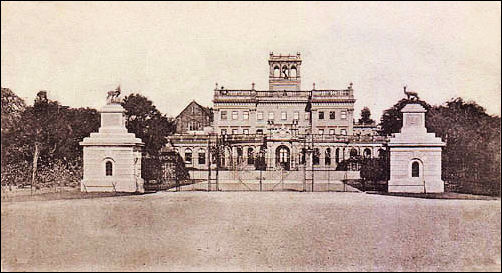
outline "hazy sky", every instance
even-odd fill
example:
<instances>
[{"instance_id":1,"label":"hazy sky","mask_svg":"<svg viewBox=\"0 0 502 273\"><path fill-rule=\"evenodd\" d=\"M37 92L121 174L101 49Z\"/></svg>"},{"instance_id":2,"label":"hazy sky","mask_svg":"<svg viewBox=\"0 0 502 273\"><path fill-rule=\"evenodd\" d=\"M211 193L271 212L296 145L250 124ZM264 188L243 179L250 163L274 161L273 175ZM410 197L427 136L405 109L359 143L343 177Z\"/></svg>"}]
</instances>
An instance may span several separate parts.
<instances>
[{"instance_id":1,"label":"hazy sky","mask_svg":"<svg viewBox=\"0 0 502 273\"><path fill-rule=\"evenodd\" d=\"M263 3L241 2L184 3L113 2L87 3L45 2L17 3L1 2L1 86L8 87L31 104L38 90L49 90L49 98L71 106L86 106L98 108L105 103L106 92L121 84L123 93L139 92L151 99L160 111L174 117L193 99L204 105L211 106L215 81L227 88L250 88L254 81L258 90L268 89L268 56L270 51L283 54L301 52L303 60L302 71L302 89L310 90L314 81L317 89L344 89L352 80L355 91L357 116L363 106L369 106L377 120L383 111L404 96L401 89L404 83L431 104L438 104L457 96L474 100L487 109L490 114L500 115L501 69L501 7L499 2L483 3L389 3L309 3L293 2Z\"/></svg>"}]
</instances>

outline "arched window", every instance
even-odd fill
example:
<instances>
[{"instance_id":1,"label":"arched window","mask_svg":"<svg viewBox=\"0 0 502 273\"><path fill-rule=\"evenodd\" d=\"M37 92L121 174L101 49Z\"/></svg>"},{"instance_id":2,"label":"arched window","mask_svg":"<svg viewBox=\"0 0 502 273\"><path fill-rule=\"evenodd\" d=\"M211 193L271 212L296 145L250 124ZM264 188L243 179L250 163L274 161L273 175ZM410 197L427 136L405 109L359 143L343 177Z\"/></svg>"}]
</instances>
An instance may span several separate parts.
<instances>
[{"instance_id":1,"label":"arched window","mask_svg":"<svg viewBox=\"0 0 502 273\"><path fill-rule=\"evenodd\" d=\"M254 149L250 147L249 147L247 151L247 161L248 165L253 165L254 163Z\"/></svg>"},{"instance_id":2,"label":"arched window","mask_svg":"<svg viewBox=\"0 0 502 273\"><path fill-rule=\"evenodd\" d=\"M291 72L290 77L292 78L296 78L297 76L297 68L294 66L291 67Z\"/></svg>"},{"instance_id":3,"label":"arched window","mask_svg":"<svg viewBox=\"0 0 502 273\"><path fill-rule=\"evenodd\" d=\"M240 163L243 161L243 151L241 147L237 147L237 162Z\"/></svg>"},{"instance_id":4,"label":"arched window","mask_svg":"<svg viewBox=\"0 0 502 273\"><path fill-rule=\"evenodd\" d=\"M273 76L276 78L280 77L280 70L279 66L275 66L273 72Z\"/></svg>"},{"instance_id":5,"label":"arched window","mask_svg":"<svg viewBox=\"0 0 502 273\"><path fill-rule=\"evenodd\" d=\"M303 148L301 150L301 158L300 160L301 164L305 164L306 162L306 150L307 149Z\"/></svg>"},{"instance_id":6,"label":"arched window","mask_svg":"<svg viewBox=\"0 0 502 273\"><path fill-rule=\"evenodd\" d=\"M276 165L281 167L286 170L289 170L290 166L290 152L289 148L283 145L277 147L275 155L276 159Z\"/></svg>"},{"instance_id":7,"label":"arched window","mask_svg":"<svg viewBox=\"0 0 502 273\"><path fill-rule=\"evenodd\" d=\"M188 148L186 149L185 150L185 164L192 164L192 150Z\"/></svg>"},{"instance_id":8,"label":"arched window","mask_svg":"<svg viewBox=\"0 0 502 273\"><path fill-rule=\"evenodd\" d=\"M325 165L329 166L330 164L331 166L331 149L329 148L328 147L325 151Z\"/></svg>"},{"instance_id":9,"label":"arched window","mask_svg":"<svg viewBox=\"0 0 502 273\"><path fill-rule=\"evenodd\" d=\"M364 157L367 158L371 158L371 150L369 148L365 148L367 149L364 149Z\"/></svg>"},{"instance_id":10,"label":"arched window","mask_svg":"<svg viewBox=\"0 0 502 273\"><path fill-rule=\"evenodd\" d=\"M281 72L281 76L286 79L290 78L289 77L289 70L287 66L285 64L282 68Z\"/></svg>"},{"instance_id":11,"label":"arched window","mask_svg":"<svg viewBox=\"0 0 502 273\"><path fill-rule=\"evenodd\" d=\"M415 161L412 164L411 173L412 177L420 177L420 166L419 162Z\"/></svg>"},{"instance_id":12,"label":"arched window","mask_svg":"<svg viewBox=\"0 0 502 273\"><path fill-rule=\"evenodd\" d=\"M106 161L105 166L105 175L108 176L113 176L113 162L111 161Z\"/></svg>"},{"instance_id":13,"label":"arched window","mask_svg":"<svg viewBox=\"0 0 502 273\"><path fill-rule=\"evenodd\" d=\"M385 150L381 148L378 150L378 156L379 158L383 158L385 155Z\"/></svg>"},{"instance_id":14,"label":"arched window","mask_svg":"<svg viewBox=\"0 0 502 273\"><path fill-rule=\"evenodd\" d=\"M358 151L354 148L353 147L350 151L350 157L356 157L358 155Z\"/></svg>"},{"instance_id":15,"label":"arched window","mask_svg":"<svg viewBox=\"0 0 502 273\"><path fill-rule=\"evenodd\" d=\"M313 165L319 165L319 161L320 161L319 159L320 153L318 148L315 148L313 152Z\"/></svg>"},{"instance_id":16,"label":"arched window","mask_svg":"<svg viewBox=\"0 0 502 273\"><path fill-rule=\"evenodd\" d=\"M339 163L340 161L340 150L338 147L335 152L335 157L336 163Z\"/></svg>"}]
</instances>

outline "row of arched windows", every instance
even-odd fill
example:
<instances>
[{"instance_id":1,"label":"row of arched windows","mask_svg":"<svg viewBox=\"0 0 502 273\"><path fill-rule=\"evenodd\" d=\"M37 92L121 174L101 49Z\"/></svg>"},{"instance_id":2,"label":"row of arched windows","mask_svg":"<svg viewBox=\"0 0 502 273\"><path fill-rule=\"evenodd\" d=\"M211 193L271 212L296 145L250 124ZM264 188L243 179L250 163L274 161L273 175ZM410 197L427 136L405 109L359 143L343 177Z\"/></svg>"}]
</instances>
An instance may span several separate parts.
<instances>
[{"instance_id":1,"label":"row of arched windows","mask_svg":"<svg viewBox=\"0 0 502 273\"><path fill-rule=\"evenodd\" d=\"M344 149L340 148L333 149L331 148L326 148L321 156L320 149L315 147L312 160L314 165L319 165L322 158L324 161L324 165L332 165L334 161L337 164L344 160ZM184 158L185 164L190 165L194 163L193 160L197 160L198 165L203 165L207 164L206 149L200 147L195 155L191 148L184 148ZM255 149L251 147L247 147L246 158L244 158L243 147L237 147L236 150L236 162L240 164L246 159L248 165L253 165L255 160ZM299 156L300 164L306 164L306 149L302 148ZM372 158L372 150L369 148L365 148L362 152L362 156L365 158ZM349 153L350 159L359 156L359 151L355 148L350 148ZM384 154L384 149L379 149L377 156L381 158ZM224 166L225 155L220 160ZM275 156L286 156L280 153ZM216 158L213 158L213 162L215 162ZM232 154L230 150L230 158Z\"/></svg>"},{"instance_id":2,"label":"row of arched windows","mask_svg":"<svg viewBox=\"0 0 502 273\"><path fill-rule=\"evenodd\" d=\"M197 160L199 161L197 161L199 165L203 165L206 164L206 151L204 148L200 148L199 150L198 148ZM192 149L188 148L184 150L184 156L185 164L191 165L193 162L193 154Z\"/></svg>"},{"instance_id":3,"label":"row of arched windows","mask_svg":"<svg viewBox=\"0 0 502 273\"><path fill-rule=\"evenodd\" d=\"M295 65L294 65L289 68L285 65L281 68L277 65L275 65L273 71L273 77L276 78L296 78L298 75L297 69Z\"/></svg>"}]
</instances>

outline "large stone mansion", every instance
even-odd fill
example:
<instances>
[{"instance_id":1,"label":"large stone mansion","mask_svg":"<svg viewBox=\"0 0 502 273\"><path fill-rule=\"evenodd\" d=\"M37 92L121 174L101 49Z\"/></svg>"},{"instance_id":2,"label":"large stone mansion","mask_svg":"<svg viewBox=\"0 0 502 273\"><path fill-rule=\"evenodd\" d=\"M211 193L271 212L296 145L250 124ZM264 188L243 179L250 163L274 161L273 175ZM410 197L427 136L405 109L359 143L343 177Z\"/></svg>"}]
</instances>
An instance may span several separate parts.
<instances>
[{"instance_id":1,"label":"large stone mansion","mask_svg":"<svg viewBox=\"0 0 502 273\"><path fill-rule=\"evenodd\" d=\"M301 88L301 69L302 61L300 53L293 55L278 55L271 53L268 60L269 68L269 89L256 91L254 82L251 89L229 89L215 85L212 112L192 101L177 118L179 128L189 128L169 137L170 146L182 156L187 167L207 170L209 165L214 166L218 160L218 167L225 169L256 169L255 159L259 157L265 158L266 169L276 169L297 170L301 166L310 166L335 169L340 162L353 156L378 157L387 139L376 135L374 125L354 125L353 119L355 98L352 82L345 89L315 89L315 83L310 91ZM209 157L209 150L216 145L223 147L218 156Z\"/></svg>"}]
</instances>

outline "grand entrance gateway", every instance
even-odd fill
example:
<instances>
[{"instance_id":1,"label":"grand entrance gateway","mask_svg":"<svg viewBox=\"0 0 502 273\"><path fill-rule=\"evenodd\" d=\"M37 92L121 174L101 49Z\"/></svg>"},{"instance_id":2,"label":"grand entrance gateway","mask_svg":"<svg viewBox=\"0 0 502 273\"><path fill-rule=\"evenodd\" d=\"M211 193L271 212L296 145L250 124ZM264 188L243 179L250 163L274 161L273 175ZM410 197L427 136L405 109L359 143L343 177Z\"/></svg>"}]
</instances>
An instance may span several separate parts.
<instances>
[{"instance_id":1,"label":"grand entrance gateway","mask_svg":"<svg viewBox=\"0 0 502 273\"><path fill-rule=\"evenodd\" d=\"M281 190L285 189L300 190L339 190L347 187L340 182L345 179L359 178L358 164L345 164L355 157L385 157L388 138L376 135L376 126L355 124L353 116L355 99L353 84L349 82L346 88L338 89L317 89L314 83L310 89L302 89L301 80L302 54L286 55L270 53L268 60L268 89L258 90L253 82L250 89L232 89L216 84L214 91L213 106L209 108L203 107L192 101L177 118L178 132L169 138L169 143L165 150L179 154L189 169L191 179L200 181L199 186L211 190Z\"/></svg>"}]
</instances>

